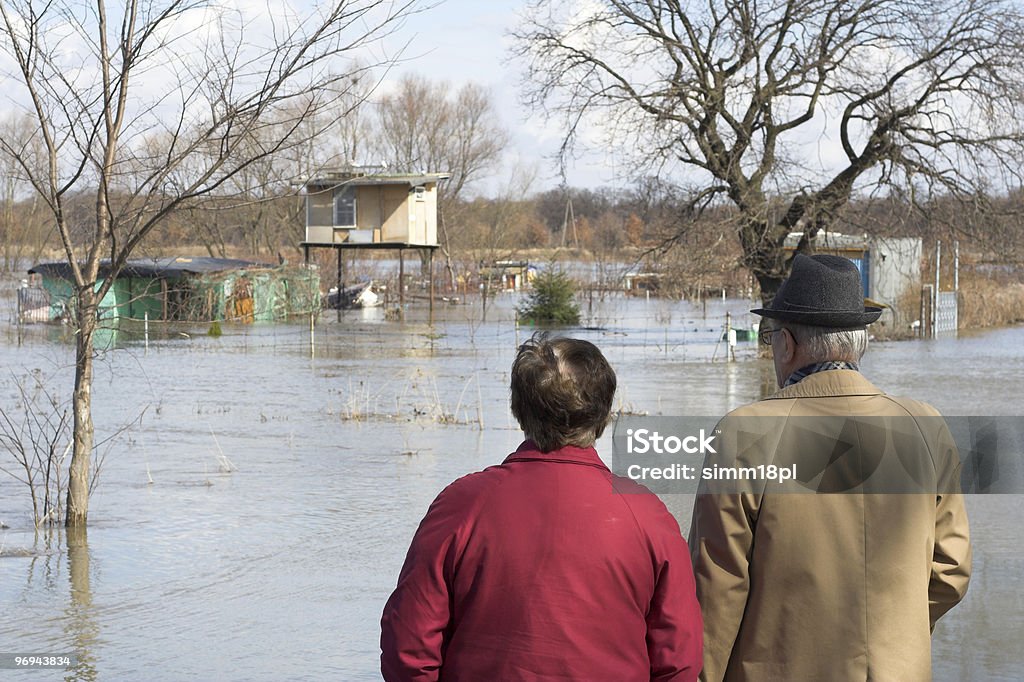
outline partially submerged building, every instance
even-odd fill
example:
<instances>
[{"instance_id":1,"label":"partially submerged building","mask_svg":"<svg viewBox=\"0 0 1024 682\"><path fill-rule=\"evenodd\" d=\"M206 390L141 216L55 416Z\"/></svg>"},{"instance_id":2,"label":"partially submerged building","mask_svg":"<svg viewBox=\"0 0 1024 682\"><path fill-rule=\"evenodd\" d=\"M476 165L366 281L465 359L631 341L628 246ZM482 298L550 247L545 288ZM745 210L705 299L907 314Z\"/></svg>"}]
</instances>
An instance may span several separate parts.
<instances>
[{"instance_id":1,"label":"partially submerged building","mask_svg":"<svg viewBox=\"0 0 1024 682\"><path fill-rule=\"evenodd\" d=\"M537 268L525 260L496 260L486 263L481 262L478 273L481 280L489 282L490 286L509 291L519 291L528 287L537 273Z\"/></svg>"},{"instance_id":2,"label":"partially submerged building","mask_svg":"<svg viewBox=\"0 0 1024 682\"><path fill-rule=\"evenodd\" d=\"M312 248L331 248L337 252L336 290L345 291L343 250L396 250L399 262L398 297L400 305L404 299L404 251L410 249L425 252L430 290L430 306L433 311L432 253L438 248L438 184L451 176L446 173L389 173L364 167L349 167L323 173L304 182L306 201L306 233L302 244L307 264Z\"/></svg>"},{"instance_id":3,"label":"partially submerged building","mask_svg":"<svg viewBox=\"0 0 1024 682\"><path fill-rule=\"evenodd\" d=\"M634 266L627 271L622 277L623 289L627 292L634 295L656 293L660 291L663 276L663 273L651 271L642 270L638 267Z\"/></svg>"},{"instance_id":4,"label":"partially submerged building","mask_svg":"<svg viewBox=\"0 0 1024 682\"><path fill-rule=\"evenodd\" d=\"M408 248L437 246L437 215L438 183L450 176L443 173L393 174L365 172L359 169L347 169L324 173L306 181L306 235L302 246L363 245L374 244Z\"/></svg>"},{"instance_id":5,"label":"partially submerged building","mask_svg":"<svg viewBox=\"0 0 1024 682\"><path fill-rule=\"evenodd\" d=\"M104 319L207 321L217 320L246 322L282 320L295 315L308 314L321 308L319 274L311 268L292 266L277 266L244 260L201 257L172 257L166 258L128 260L100 304L100 317ZM34 301L35 319L41 318L39 309L48 307L48 320L56 320L68 317L74 306L73 276L70 263L59 261L35 265L28 272L40 278L41 297L38 290L26 289L25 299ZM109 276L111 263L103 262L100 269L101 280Z\"/></svg>"},{"instance_id":6,"label":"partially submerged building","mask_svg":"<svg viewBox=\"0 0 1024 682\"><path fill-rule=\"evenodd\" d=\"M882 321L902 325L911 323L919 314L921 285L922 239L916 238L877 237L865 235L851 235L832 232L822 231L815 237L814 252L844 256L854 262L860 272L864 296L888 307ZM785 241L785 249L790 253L795 250L802 236L803 232L792 232Z\"/></svg>"}]
</instances>

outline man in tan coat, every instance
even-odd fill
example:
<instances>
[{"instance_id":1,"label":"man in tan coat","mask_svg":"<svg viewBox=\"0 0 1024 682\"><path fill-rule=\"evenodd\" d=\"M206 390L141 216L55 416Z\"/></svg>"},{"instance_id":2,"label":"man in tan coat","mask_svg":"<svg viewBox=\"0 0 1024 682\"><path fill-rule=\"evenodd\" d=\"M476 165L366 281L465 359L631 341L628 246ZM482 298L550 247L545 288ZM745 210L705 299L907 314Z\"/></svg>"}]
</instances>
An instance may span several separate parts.
<instances>
[{"instance_id":1,"label":"man in tan coat","mask_svg":"<svg viewBox=\"0 0 1024 682\"><path fill-rule=\"evenodd\" d=\"M866 326L878 318L881 309L864 306L859 274L852 261L836 256L798 256L770 308L751 311L763 316L762 341L771 345L780 390L766 399L730 413L718 426L718 450L705 461L705 467L772 465L801 468L788 484L763 477L740 485L702 481L695 503L689 541L704 624L705 650L702 680L890 680L904 682L931 679L930 635L937 619L962 599L968 586L971 556L967 520L959 484L959 462L956 446L938 412L925 403L887 396L859 373L858 363L867 346Z\"/></svg>"}]
</instances>

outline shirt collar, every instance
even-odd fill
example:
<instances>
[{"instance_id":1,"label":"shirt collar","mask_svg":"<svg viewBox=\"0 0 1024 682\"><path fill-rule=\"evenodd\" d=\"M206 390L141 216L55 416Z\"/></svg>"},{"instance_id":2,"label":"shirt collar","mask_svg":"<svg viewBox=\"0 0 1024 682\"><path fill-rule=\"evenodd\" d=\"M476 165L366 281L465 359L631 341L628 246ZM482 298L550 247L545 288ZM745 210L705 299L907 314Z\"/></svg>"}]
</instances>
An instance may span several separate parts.
<instances>
[{"instance_id":1,"label":"shirt collar","mask_svg":"<svg viewBox=\"0 0 1024 682\"><path fill-rule=\"evenodd\" d=\"M833 370L848 370L859 371L859 367L856 363L841 361L827 361L808 365L793 372L786 381L783 387L787 387L794 384L798 383L806 377L819 372Z\"/></svg>"},{"instance_id":2,"label":"shirt collar","mask_svg":"<svg viewBox=\"0 0 1024 682\"><path fill-rule=\"evenodd\" d=\"M862 374L858 371L847 370L818 372L810 375L798 383L787 386L778 390L775 394L768 396L765 400L778 400L798 398L812 398L846 396L864 396L885 395L882 391L876 387Z\"/></svg>"},{"instance_id":3,"label":"shirt collar","mask_svg":"<svg viewBox=\"0 0 1024 682\"><path fill-rule=\"evenodd\" d=\"M517 450L506 458L503 463L532 461L575 464L595 467L606 471L609 469L600 458L594 447L582 448L570 445L544 453L532 440L526 439Z\"/></svg>"}]
</instances>

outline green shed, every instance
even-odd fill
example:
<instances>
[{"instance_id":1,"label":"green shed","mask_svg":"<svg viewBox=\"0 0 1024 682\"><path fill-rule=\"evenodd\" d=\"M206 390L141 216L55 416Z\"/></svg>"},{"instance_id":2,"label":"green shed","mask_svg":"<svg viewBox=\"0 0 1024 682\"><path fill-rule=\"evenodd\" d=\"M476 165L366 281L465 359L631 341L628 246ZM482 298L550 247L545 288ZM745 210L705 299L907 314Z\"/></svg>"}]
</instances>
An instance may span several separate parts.
<instances>
[{"instance_id":1,"label":"green shed","mask_svg":"<svg viewBox=\"0 0 1024 682\"><path fill-rule=\"evenodd\" d=\"M244 260L201 257L128 260L100 304L100 319L210 321L214 320L247 322L279 320L320 309L319 275L316 270L302 266L277 266ZM50 320L61 319L71 310L74 298L72 269L66 261L37 264L27 272L39 276L50 301ZM100 278L110 275L109 262L101 264Z\"/></svg>"}]
</instances>

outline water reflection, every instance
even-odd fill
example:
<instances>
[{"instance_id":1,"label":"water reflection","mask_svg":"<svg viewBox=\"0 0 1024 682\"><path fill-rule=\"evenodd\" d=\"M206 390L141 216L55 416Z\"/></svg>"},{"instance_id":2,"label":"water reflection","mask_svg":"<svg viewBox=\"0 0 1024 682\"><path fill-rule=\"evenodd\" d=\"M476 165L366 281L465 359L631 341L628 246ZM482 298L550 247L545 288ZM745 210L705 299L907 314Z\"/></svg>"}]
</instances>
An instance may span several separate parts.
<instances>
[{"instance_id":1,"label":"water reflection","mask_svg":"<svg viewBox=\"0 0 1024 682\"><path fill-rule=\"evenodd\" d=\"M59 579L59 571L55 564L55 557L59 556L60 546L60 541L56 531L41 532L35 530L33 550L23 550L31 556L27 570L26 593L30 592L36 587L49 590L56 589Z\"/></svg>"},{"instance_id":2,"label":"water reflection","mask_svg":"<svg viewBox=\"0 0 1024 682\"><path fill-rule=\"evenodd\" d=\"M73 647L73 653L78 657L75 666L69 670L64 679L68 682L94 682L97 678L97 672L94 648L98 640L99 628L94 612L92 592L90 582L90 552L88 544L87 528L80 527L66 529L67 560L70 584L69 604L65 610L65 631L67 640Z\"/></svg>"}]
</instances>

